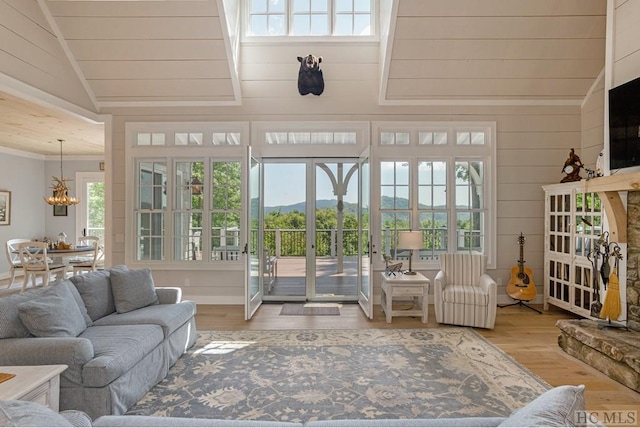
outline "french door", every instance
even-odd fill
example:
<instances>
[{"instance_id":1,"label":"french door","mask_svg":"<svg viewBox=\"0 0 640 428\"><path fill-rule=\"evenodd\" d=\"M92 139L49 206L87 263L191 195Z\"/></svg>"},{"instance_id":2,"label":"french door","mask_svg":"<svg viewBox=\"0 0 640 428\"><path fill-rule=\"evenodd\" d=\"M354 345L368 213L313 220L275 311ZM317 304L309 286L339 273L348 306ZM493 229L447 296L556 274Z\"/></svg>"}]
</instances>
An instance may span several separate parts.
<instances>
[{"instance_id":1,"label":"french door","mask_svg":"<svg viewBox=\"0 0 640 428\"><path fill-rule=\"evenodd\" d=\"M271 301L357 301L362 274L366 274L364 291L368 290L368 264L364 266L361 259L362 253L368 254L368 213L364 216L360 208L361 170L363 164L359 159L339 158L325 159L270 159L264 161L264 187L262 216L264 265L266 270L263 274L263 300ZM363 227L361 223L365 218L367 225Z\"/></svg>"},{"instance_id":2,"label":"french door","mask_svg":"<svg viewBox=\"0 0 640 428\"><path fill-rule=\"evenodd\" d=\"M246 264L245 287L245 320L250 319L262 303L263 287L262 275L263 271L263 257L261 257L263 250L261 221L262 191L262 165L258 158L252 156L249 147L247 155L247 165L246 208L248 214L246 230L247 230L246 241L243 251L245 255Z\"/></svg>"},{"instance_id":3,"label":"french door","mask_svg":"<svg viewBox=\"0 0 640 428\"><path fill-rule=\"evenodd\" d=\"M360 156L358 163L359 169L358 216L359 220L358 227L359 244L358 255L358 269L359 271L357 295L358 293L358 302L364 312L369 319L373 319L373 282L371 276L373 261L373 255L376 254L375 245L371 239L370 220L370 173L369 149Z\"/></svg>"}]
</instances>

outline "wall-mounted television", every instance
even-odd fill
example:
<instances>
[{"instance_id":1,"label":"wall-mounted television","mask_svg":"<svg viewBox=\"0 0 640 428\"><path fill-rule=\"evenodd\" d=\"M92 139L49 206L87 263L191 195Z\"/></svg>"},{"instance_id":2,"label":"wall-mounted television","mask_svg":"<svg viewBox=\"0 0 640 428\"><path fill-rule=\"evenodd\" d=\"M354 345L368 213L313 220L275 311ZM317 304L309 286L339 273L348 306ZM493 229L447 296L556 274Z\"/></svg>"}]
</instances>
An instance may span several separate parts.
<instances>
[{"instance_id":1,"label":"wall-mounted television","mask_svg":"<svg viewBox=\"0 0 640 428\"><path fill-rule=\"evenodd\" d=\"M624 168L640 167L640 77L613 88L609 92L609 130L610 134L609 143L609 162L611 172Z\"/></svg>"}]
</instances>

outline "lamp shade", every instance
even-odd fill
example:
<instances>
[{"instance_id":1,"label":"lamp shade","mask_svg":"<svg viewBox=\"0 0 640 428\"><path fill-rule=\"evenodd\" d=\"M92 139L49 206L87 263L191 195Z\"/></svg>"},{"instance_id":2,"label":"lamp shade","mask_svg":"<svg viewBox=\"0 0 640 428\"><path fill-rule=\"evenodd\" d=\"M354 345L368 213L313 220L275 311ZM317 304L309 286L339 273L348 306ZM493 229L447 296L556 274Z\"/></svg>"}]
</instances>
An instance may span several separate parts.
<instances>
[{"instance_id":1,"label":"lamp shade","mask_svg":"<svg viewBox=\"0 0 640 428\"><path fill-rule=\"evenodd\" d=\"M398 234L398 241L397 248L402 249L406 249L415 250L422 249L424 246L423 236L421 231L399 231Z\"/></svg>"}]
</instances>

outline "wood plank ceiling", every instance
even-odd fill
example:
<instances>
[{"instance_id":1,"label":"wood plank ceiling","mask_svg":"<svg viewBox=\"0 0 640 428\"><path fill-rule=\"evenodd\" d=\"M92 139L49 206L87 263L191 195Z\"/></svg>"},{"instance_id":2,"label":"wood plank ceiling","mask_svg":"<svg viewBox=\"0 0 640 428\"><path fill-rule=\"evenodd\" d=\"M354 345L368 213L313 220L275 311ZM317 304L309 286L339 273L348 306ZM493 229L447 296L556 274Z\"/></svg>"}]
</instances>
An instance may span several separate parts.
<instances>
[{"instance_id":1,"label":"wood plank ceiling","mask_svg":"<svg viewBox=\"0 0 640 428\"><path fill-rule=\"evenodd\" d=\"M555 103L580 104L604 66L605 44L606 0L395 0L391 20L385 63L380 64L380 104L487 103ZM271 83L271 76L261 74L252 61L235 66L233 58L233 40L227 28L232 21L218 6L218 0L166 0L160 1L30 0L36 1L67 57L95 105L95 110L125 106L230 105L251 97L250 89ZM26 112L24 102L15 99L16 112L7 112L12 97L4 96L0 107L13 118L0 123L0 145L6 145L19 131L26 140L33 116ZM325 43L322 48L324 57L331 57L331 49L342 49ZM237 84L243 76L251 76L251 85ZM239 77L235 70L244 66L243 73ZM0 0L8 4L23 0Z\"/></svg>"}]
</instances>

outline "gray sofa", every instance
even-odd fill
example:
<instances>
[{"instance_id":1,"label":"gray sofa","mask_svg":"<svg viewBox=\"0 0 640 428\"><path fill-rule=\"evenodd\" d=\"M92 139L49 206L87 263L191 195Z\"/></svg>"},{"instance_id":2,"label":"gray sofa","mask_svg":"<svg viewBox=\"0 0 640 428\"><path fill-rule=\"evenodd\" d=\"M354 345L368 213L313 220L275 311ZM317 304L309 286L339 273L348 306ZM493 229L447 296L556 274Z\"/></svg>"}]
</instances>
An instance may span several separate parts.
<instances>
[{"instance_id":1,"label":"gray sofa","mask_svg":"<svg viewBox=\"0 0 640 428\"><path fill-rule=\"evenodd\" d=\"M41 405L22 401L0 401L0 426L16 426L29 427L52 426L137 427L437 427L475 427L508 426L530 427L535 426L586 426L586 422L597 423L585 411L584 386L566 386L554 387L523 407L515 411L509 417L459 417L432 419L396 419L330 420L302 423L250 420L200 419L134 416L102 416L93 421L86 414L76 411L66 411L59 414Z\"/></svg>"},{"instance_id":2,"label":"gray sofa","mask_svg":"<svg viewBox=\"0 0 640 428\"><path fill-rule=\"evenodd\" d=\"M155 288L149 269L130 270L122 265L111 269L72 277L47 286L0 298L0 366L65 364L69 367L62 373L60 383L60 410L72 409L86 412L92 419L104 415L119 415L124 413L167 375L169 369L196 340L195 314L197 309L193 302L181 301L181 288Z\"/></svg>"}]
</instances>

